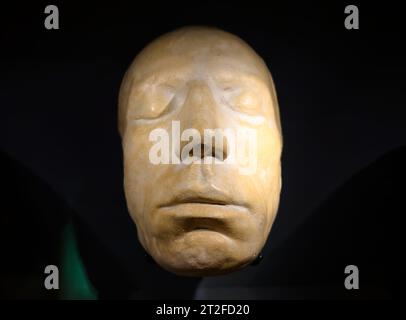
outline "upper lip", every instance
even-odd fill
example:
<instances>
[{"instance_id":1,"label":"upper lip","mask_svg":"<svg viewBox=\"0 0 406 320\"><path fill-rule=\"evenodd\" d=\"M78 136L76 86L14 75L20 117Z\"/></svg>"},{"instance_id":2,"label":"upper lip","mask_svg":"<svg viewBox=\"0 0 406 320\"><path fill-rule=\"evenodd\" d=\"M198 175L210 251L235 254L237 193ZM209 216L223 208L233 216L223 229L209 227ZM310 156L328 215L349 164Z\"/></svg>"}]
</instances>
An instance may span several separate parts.
<instances>
[{"instance_id":1,"label":"upper lip","mask_svg":"<svg viewBox=\"0 0 406 320\"><path fill-rule=\"evenodd\" d=\"M244 203L236 201L231 197L225 193L214 189L207 190L202 190L198 191L192 190L185 190L176 194L171 200L167 202L159 207L165 207L177 205L181 204L194 203L198 204L221 205L225 206L226 205L232 205L245 206Z\"/></svg>"}]
</instances>

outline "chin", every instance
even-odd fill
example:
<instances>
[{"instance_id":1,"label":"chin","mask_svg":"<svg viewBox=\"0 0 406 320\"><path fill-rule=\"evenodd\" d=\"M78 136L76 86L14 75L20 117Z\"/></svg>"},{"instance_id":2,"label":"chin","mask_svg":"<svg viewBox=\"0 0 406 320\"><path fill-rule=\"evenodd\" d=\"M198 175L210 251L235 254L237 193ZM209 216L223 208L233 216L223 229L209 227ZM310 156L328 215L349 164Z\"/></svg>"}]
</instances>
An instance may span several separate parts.
<instances>
[{"instance_id":1,"label":"chin","mask_svg":"<svg viewBox=\"0 0 406 320\"><path fill-rule=\"evenodd\" d=\"M222 275L239 269L247 265L255 259L257 254L248 249L237 240L232 239L218 232L204 229L200 229L188 232L170 243L166 243L165 248L161 247L161 254L151 254L158 264L166 270L181 276L193 276L197 277Z\"/></svg>"}]
</instances>

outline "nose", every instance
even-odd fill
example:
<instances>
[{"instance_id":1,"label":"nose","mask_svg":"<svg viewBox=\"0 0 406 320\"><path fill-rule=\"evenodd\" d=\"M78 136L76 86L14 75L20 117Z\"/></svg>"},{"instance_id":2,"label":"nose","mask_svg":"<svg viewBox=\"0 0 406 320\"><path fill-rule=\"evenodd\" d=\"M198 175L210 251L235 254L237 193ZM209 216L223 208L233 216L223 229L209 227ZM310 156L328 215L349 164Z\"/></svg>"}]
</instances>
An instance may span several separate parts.
<instances>
[{"instance_id":1,"label":"nose","mask_svg":"<svg viewBox=\"0 0 406 320\"><path fill-rule=\"evenodd\" d=\"M203 81L194 81L189 84L183 106L179 115L180 127L182 132L187 129L194 129L193 131L201 136L200 146L195 145L188 155L202 158L210 156L224 161L227 157L227 139L221 135L218 129L225 129L226 122L224 117L221 113L209 84ZM182 150L189 141L181 141L180 145ZM213 134L220 134L220 138L213 136ZM219 139L223 141L218 145Z\"/></svg>"}]
</instances>

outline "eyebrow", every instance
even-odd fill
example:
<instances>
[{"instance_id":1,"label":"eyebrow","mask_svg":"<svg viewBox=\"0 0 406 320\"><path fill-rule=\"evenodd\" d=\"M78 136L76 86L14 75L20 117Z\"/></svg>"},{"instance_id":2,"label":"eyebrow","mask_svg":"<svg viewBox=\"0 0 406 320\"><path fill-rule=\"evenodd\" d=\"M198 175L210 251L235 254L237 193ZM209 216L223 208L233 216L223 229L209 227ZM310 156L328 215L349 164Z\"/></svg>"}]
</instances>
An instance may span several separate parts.
<instances>
[{"instance_id":1,"label":"eyebrow","mask_svg":"<svg viewBox=\"0 0 406 320\"><path fill-rule=\"evenodd\" d=\"M243 74L259 78L263 81L264 72L266 68L266 65L264 66L259 65L255 60L249 61L245 59L239 59L238 57L230 56L221 56L211 60L210 65L218 66L222 66L226 69Z\"/></svg>"},{"instance_id":2,"label":"eyebrow","mask_svg":"<svg viewBox=\"0 0 406 320\"><path fill-rule=\"evenodd\" d=\"M213 76L213 77L216 82L225 83L225 84L230 83L230 84L235 83L247 83L258 86L262 86L267 87L267 84L264 79L255 74L248 73L248 74L243 72L233 73L231 76L227 71L227 74L221 73L217 75Z\"/></svg>"},{"instance_id":3,"label":"eyebrow","mask_svg":"<svg viewBox=\"0 0 406 320\"><path fill-rule=\"evenodd\" d=\"M237 66L229 61L228 62L217 64L222 67L220 71L216 70L213 72L208 72L208 76L219 82L232 83L241 82L239 83L248 82L256 85L267 86L267 81L263 78L262 73L255 68ZM172 79L175 80L182 80L193 79L193 74L194 68L189 65L176 64L170 67L166 66L165 65L164 61L161 63L152 67L142 75L139 75L133 79L132 87L138 86L153 81L164 81ZM206 72L211 69L205 68ZM182 70L185 71L182 76ZM236 59L230 59L234 61ZM161 68L163 64L164 68Z\"/></svg>"}]
</instances>

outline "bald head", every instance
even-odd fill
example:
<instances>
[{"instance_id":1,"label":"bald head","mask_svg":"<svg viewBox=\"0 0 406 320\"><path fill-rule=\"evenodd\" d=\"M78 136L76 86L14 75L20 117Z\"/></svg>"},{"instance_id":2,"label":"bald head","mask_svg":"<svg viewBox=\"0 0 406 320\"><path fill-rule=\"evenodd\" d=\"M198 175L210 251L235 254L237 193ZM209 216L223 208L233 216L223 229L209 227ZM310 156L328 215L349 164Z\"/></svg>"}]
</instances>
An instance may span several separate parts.
<instances>
[{"instance_id":1,"label":"bald head","mask_svg":"<svg viewBox=\"0 0 406 320\"><path fill-rule=\"evenodd\" d=\"M204 79L211 75L227 84L232 79L240 78L247 81L256 82L267 87L271 95L272 101L272 111L279 129L281 131L278 105L272 77L264 61L248 44L238 37L225 31L216 28L196 26L192 27L185 27L166 34L156 39L143 49L136 57L125 75L121 86L119 98L119 132L123 135L130 96L137 93L133 89L139 85L151 83L161 79L170 85L175 86L177 81L181 78L185 78L197 80Z\"/></svg>"}]
</instances>

